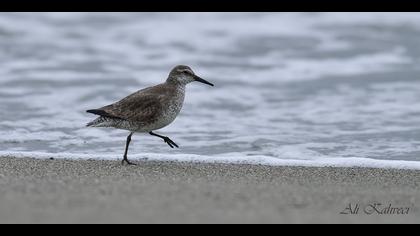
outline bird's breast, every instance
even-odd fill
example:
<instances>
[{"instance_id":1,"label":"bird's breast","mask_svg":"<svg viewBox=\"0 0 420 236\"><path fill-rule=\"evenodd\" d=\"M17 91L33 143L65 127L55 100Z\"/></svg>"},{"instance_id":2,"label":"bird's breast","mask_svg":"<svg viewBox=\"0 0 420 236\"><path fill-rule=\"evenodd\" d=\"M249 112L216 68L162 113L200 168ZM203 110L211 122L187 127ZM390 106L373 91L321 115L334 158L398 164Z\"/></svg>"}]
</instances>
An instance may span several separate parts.
<instances>
[{"instance_id":1,"label":"bird's breast","mask_svg":"<svg viewBox=\"0 0 420 236\"><path fill-rule=\"evenodd\" d=\"M163 116L170 122L172 122L177 116L181 110L183 105L184 99L184 93L178 93L172 98L174 99L169 99L167 103L167 109L164 109L164 113Z\"/></svg>"},{"instance_id":2,"label":"bird's breast","mask_svg":"<svg viewBox=\"0 0 420 236\"><path fill-rule=\"evenodd\" d=\"M155 130L160 129L168 125L174 121L181 110L183 105L184 99L184 93L178 93L176 94L170 98L166 99L162 105L162 110L157 121L150 125L150 130Z\"/></svg>"}]
</instances>

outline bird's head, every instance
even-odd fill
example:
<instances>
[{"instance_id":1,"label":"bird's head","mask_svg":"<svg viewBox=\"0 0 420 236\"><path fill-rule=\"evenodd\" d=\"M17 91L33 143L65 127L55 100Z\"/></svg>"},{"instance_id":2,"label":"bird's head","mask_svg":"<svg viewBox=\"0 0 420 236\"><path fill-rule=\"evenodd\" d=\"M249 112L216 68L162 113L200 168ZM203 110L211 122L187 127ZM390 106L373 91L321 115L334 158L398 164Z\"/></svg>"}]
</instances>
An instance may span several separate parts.
<instances>
[{"instance_id":1,"label":"bird's head","mask_svg":"<svg viewBox=\"0 0 420 236\"><path fill-rule=\"evenodd\" d=\"M174 68L171 71L168 78L168 81L177 83L183 85L196 81L199 82L212 86L214 86L213 84L203 79L196 75L195 74L190 67L183 65L179 65Z\"/></svg>"}]
</instances>

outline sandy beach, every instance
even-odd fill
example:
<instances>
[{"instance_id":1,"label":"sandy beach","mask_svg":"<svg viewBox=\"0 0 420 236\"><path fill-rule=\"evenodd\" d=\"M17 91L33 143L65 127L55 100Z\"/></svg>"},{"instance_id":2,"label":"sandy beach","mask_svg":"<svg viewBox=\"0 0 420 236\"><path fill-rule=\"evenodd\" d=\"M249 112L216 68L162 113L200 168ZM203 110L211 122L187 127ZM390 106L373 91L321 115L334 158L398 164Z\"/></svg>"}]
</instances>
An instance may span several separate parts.
<instances>
[{"instance_id":1,"label":"sandy beach","mask_svg":"<svg viewBox=\"0 0 420 236\"><path fill-rule=\"evenodd\" d=\"M243 165L176 163L164 162L139 162L139 166L122 166L116 161L86 160L45 160L25 158L0 158L0 223L416 223L420 222L420 214L418 210L420 171L408 170L393 170L358 168L334 168L278 167ZM375 203L383 204L377 207L382 209L391 204L392 208L408 209L408 212L388 210L388 214L369 213L368 206ZM341 212L350 213L350 209L354 214L340 214Z\"/></svg>"}]
</instances>

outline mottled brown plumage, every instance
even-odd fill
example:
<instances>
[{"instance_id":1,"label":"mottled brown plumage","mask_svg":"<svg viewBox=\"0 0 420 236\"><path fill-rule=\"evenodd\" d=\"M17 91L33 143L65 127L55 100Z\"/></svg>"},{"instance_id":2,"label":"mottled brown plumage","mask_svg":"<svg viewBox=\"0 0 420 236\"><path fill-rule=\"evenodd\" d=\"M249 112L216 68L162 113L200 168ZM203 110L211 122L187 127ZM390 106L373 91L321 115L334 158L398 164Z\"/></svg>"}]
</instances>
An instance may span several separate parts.
<instances>
[{"instance_id":1,"label":"mottled brown plumage","mask_svg":"<svg viewBox=\"0 0 420 236\"><path fill-rule=\"evenodd\" d=\"M141 131L142 127L146 127L156 123L163 114L163 108L164 104L168 104L172 98L176 96L176 89L165 84L161 84L159 85L141 90L113 104L96 109L105 112L100 115L123 120L134 124L129 131Z\"/></svg>"}]
</instances>

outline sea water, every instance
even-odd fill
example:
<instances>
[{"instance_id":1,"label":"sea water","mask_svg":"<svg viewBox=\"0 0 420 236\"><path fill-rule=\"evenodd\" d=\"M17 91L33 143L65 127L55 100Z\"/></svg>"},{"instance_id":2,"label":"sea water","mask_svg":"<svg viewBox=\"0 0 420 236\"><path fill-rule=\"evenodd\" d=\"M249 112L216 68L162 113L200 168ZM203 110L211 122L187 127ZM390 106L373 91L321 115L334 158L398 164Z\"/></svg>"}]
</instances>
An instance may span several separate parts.
<instances>
[{"instance_id":1,"label":"sea water","mask_svg":"<svg viewBox=\"0 0 420 236\"><path fill-rule=\"evenodd\" d=\"M169 137L179 145L180 149L172 149L159 138L144 134L134 134L129 153L131 159L139 159L284 165L393 167L404 168L420 168L420 13L0 13L0 157L19 156L76 158L121 159L128 131L99 128L86 128L85 124L96 117L84 111L108 105L142 88L163 82L172 68L179 64L187 64L201 77L216 84L212 87L198 83L188 84L184 107L173 124L155 132Z\"/></svg>"}]
</instances>

